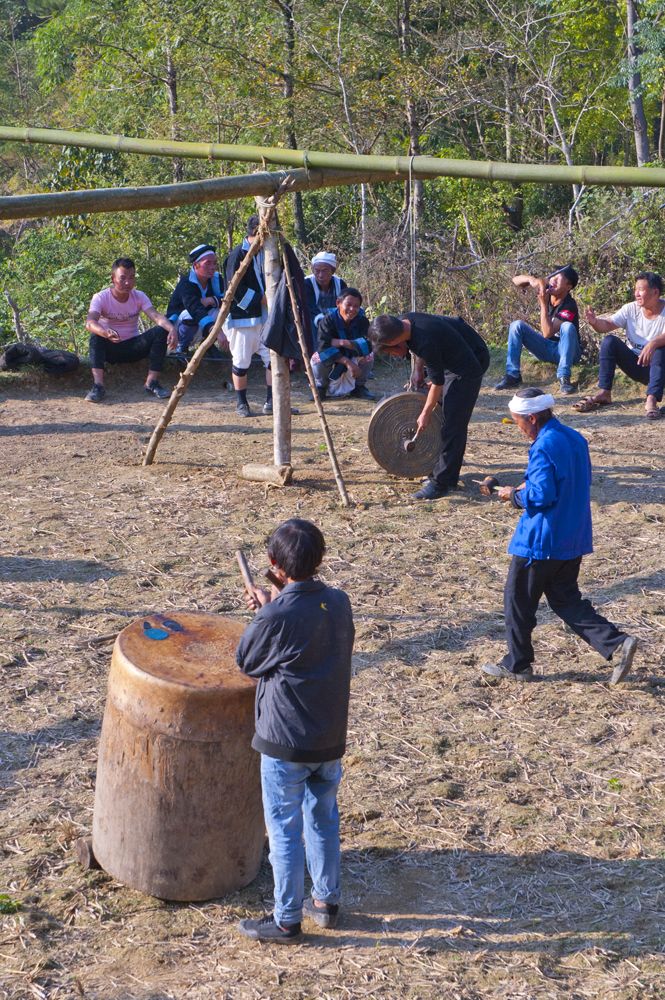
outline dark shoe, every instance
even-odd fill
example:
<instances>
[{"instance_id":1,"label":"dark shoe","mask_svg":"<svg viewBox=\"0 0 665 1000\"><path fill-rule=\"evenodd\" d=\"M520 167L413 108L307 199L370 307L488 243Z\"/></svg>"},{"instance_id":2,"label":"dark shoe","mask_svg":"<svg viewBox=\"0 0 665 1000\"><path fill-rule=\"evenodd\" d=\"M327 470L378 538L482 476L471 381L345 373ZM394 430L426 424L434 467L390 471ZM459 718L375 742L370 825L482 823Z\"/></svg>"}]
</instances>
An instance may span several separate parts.
<instances>
[{"instance_id":1,"label":"dark shoe","mask_svg":"<svg viewBox=\"0 0 665 1000\"><path fill-rule=\"evenodd\" d=\"M260 919L248 919L242 920L237 924L239 932L247 937L257 941L282 944L294 944L302 941L303 937L300 923L289 925L282 927L275 923L273 914Z\"/></svg>"},{"instance_id":2,"label":"dark shoe","mask_svg":"<svg viewBox=\"0 0 665 1000\"><path fill-rule=\"evenodd\" d=\"M210 361L219 362L223 361L228 360L228 355L224 355L217 345L213 344L208 350L205 355L205 360Z\"/></svg>"},{"instance_id":3,"label":"dark shoe","mask_svg":"<svg viewBox=\"0 0 665 1000\"><path fill-rule=\"evenodd\" d=\"M569 395L575 393L577 389L577 384L572 384L570 378L566 376L559 379L560 391L562 394Z\"/></svg>"},{"instance_id":4,"label":"dark shoe","mask_svg":"<svg viewBox=\"0 0 665 1000\"><path fill-rule=\"evenodd\" d=\"M483 665L481 668L483 672L491 676L501 678L506 678L519 681L531 681L533 677L533 669L529 667L522 671L518 672L514 672L509 670L501 664L495 664L489 663Z\"/></svg>"},{"instance_id":5,"label":"dark shoe","mask_svg":"<svg viewBox=\"0 0 665 1000\"><path fill-rule=\"evenodd\" d=\"M272 401L266 401L263 406L262 410L263 414L268 415L273 414L273 406Z\"/></svg>"},{"instance_id":6,"label":"dark shoe","mask_svg":"<svg viewBox=\"0 0 665 1000\"><path fill-rule=\"evenodd\" d=\"M97 403L101 402L105 397L106 393L105 386L95 383L85 396L85 400L90 402Z\"/></svg>"},{"instance_id":7,"label":"dark shoe","mask_svg":"<svg viewBox=\"0 0 665 1000\"><path fill-rule=\"evenodd\" d=\"M494 386L495 390L505 390L519 387L522 383L521 375L515 376L507 374L501 379L501 381Z\"/></svg>"},{"instance_id":8,"label":"dark shoe","mask_svg":"<svg viewBox=\"0 0 665 1000\"><path fill-rule=\"evenodd\" d=\"M413 495L413 499L422 500L437 500L446 497L449 491L447 487L439 487L433 480L428 479L422 488Z\"/></svg>"},{"instance_id":9,"label":"dark shoe","mask_svg":"<svg viewBox=\"0 0 665 1000\"><path fill-rule=\"evenodd\" d=\"M610 685L616 685L625 679L631 668L636 650L638 645L638 639L633 636L627 636L622 645L616 649L621 649L621 657L611 676Z\"/></svg>"},{"instance_id":10,"label":"dark shoe","mask_svg":"<svg viewBox=\"0 0 665 1000\"><path fill-rule=\"evenodd\" d=\"M189 363L190 359L189 355L184 352L177 351L170 354L166 356L173 359L178 367L182 370L186 369Z\"/></svg>"},{"instance_id":11,"label":"dark shoe","mask_svg":"<svg viewBox=\"0 0 665 1000\"><path fill-rule=\"evenodd\" d=\"M252 415L250 407L248 403L237 402L236 407L236 413L243 417L249 417Z\"/></svg>"},{"instance_id":12,"label":"dark shoe","mask_svg":"<svg viewBox=\"0 0 665 1000\"><path fill-rule=\"evenodd\" d=\"M319 398L322 401L327 398L327 391L326 387L322 386L317 386L317 390ZM313 400L314 398L313 394L310 391L310 399Z\"/></svg>"},{"instance_id":13,"label":"dark shoe","mask_svg":"<svg viewBox=\"0 0 665 1000\"><path fill-rule=\"evenodd\" d=\"M148 384L144 386L145 391L149 394L161 399L170 397L171 392L163 387L157 380L153 380Z\"/></svg>"},{"instance_id":14,"label":"dark shoe","mask_svg":"<svg viewBox=\"0 0 665 1000\"><path fill-rule=\"evenodd\" d=\"M365 385L358 385L348 394L352 397L368 400L376 400L376 395L370 392Z\"/></svg>"},{"instance_id":15,"label":"dark shoe","mask_svg":"<svg viewBox=\"0 0 665 1000\"><path fill-rule=\"evenodd\" d=\"M649 420L657 420L661 419L663 415L663 411L657 407L656 409L652 409L645 412L645 418Z\"/></svg>"},{"instance_id":16,"label":"dark shoe","mask_svg":"<svg viewBox=\"0 0 665 1000\"><path fill-rule=\"evenodd\" d=\"M339 914L339 905L325 904L321 907L316 905L314 900L311 896L303 901L303 914L311 919L322 928L328 929L332 929L336 927Z\"/></svg>"}]
</instances>

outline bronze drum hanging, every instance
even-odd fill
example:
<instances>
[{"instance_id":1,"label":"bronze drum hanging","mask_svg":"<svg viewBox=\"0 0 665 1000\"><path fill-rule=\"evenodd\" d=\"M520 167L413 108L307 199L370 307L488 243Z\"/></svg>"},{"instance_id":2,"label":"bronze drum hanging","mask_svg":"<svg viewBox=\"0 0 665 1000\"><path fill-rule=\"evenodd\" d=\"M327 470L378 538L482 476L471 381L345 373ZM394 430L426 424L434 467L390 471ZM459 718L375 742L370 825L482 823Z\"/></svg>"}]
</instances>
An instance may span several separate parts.
<instances>
[{"instance_id":1,"label":"bronze drum hanging","mask_svg":"<svg viewBox=\"0 0 665 1000\"><path fill-rule=\"evenodd\" d=\"M368 429L368 445L373 458L381 467L394 476L406 478L419 478L431 472L440 450L442 417L440 405L435 408L427 428L418 435L411 451L406 450L406 445L415 436L417 419L424 406L426 397L419 393L404 391L385 398L375 408L371 416Z\"/></svg>"}]
</instances>

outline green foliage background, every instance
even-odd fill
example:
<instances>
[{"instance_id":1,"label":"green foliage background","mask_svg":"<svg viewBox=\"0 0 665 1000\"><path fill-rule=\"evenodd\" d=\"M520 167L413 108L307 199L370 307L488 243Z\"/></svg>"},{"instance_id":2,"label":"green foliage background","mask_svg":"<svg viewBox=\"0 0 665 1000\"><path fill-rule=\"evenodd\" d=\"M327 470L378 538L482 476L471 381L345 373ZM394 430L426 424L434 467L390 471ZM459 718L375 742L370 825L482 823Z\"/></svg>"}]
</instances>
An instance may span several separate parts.
<instances>
[{"instance_id":1,"label":"green foliage background","mask_svg":"<svg viewBox=\"0 0 665 1000\"><path fill-rule=\"evenodd\" d=\"M327 0L213 0L205 7L159 0L0 0L0 119L8 124L60 127L130 135L289 146L350 152L409 153L546 163L635 163L626 53L626 0ZM304 257L323 247L337 251L341 273L366 291L369 309L409 306L409 203L417 212L418 308L465 313L493 342L501 341L508 321L525 304L514 295L508 277L518 269L541 272L572 258L583 273L579 299L604 309L630 296L633 274L642 267L661 269L664 246L661 196L649 192L482 183L444 178L418 187L412 201L407 185L391 184L314 192L303 196L301 218L290 200L281 210L282 224ZM128 254L137 261L140 285L162 309L192 244L209 239L223 251L237 240L253 204L249 202L8 225L0 231L0 285L18 302L26 329L44 342L86 350L83 322L91 295L106 283L112 258ZM143 185L245 172L250 165L123 155L68 148L3 144L0 181L4 193ZM662 103L665 83L664 0L638 1L638 71L653 163L663 157ZM14 339L9 306L0 297L0 340Z\"/></svg>"}]
</instances>

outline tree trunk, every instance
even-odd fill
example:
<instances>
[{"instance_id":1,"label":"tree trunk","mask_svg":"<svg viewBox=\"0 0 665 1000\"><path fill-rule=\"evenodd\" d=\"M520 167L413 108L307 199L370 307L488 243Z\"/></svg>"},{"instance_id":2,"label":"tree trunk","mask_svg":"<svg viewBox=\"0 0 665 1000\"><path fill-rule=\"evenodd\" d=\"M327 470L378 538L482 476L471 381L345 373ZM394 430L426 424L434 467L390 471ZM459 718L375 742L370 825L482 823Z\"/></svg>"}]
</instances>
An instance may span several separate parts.
<instances>
[{"instance_id":1,"label":"tree trunk","mask_svg":"<svg viewBox=\"0 0 665 1000\"><path fill-rule=\"evenodd\" d=\"M298 149L295 124L295 108L293 75L295 56L295 23L293 9L293 0L277 0L278 6L282 13L285 27L285 56L283 78L283 95L286 103L287 121L286 136L288 147L294 150ZM294 197L294 221L296 236L299 243L303 244L307 243L307 232L305 223L302 196L300 192L295 192Z\"/></svg>"},{"instance_id":2,"label":"tree trunk","mask_svg":"<svg viewBox=\"0 0 665 1000\"><path fill-rule=\"evenodd\" d=\"M170 45L167 42L166 53L166 73L165 82L167 90L170 120L170 129L171 137L174 141L178 139L177 114L178 107L177 88L177 71L173 59ZM178 183L184 180L184 167L182 159L174 158L172 167L174 183Z\"/></svg>"},{"instance_id":3,"label":"tree trunk","mask_svg":"<svg viewBox=\"0 0 665 1000\"><path fill-rule=\"evenodd\" d=\"M650 161L648 131L641 90L641 75L639 71L637 59L640 53L635 40L635 23L638 19L637 5L635 0L626 0L627 46L627 50L629 69L628 81L629 101L632 119L637 162L638 166L643 166Z\"/></svg>"},{"instance_id":4,"label":"tree trunk","mask_svg":"<svg viewBox=\"0 0 665 1000\"><path fill-rule=\"evenodd\" d=\"M402 0L398 12L398 33L400 54L405 61L411 58L411 0ZM409 91L406 101L406 118L409 141L409 156L416 156L421 154L421 148L419 138L421 132L417 105ZM414 180L411 188L407 185L405 189L405 208L406 212L411 209L413 216L413 224L417 233L422 219L424 208L424 186L422 180Z\"/></svg>"}]
</instances>

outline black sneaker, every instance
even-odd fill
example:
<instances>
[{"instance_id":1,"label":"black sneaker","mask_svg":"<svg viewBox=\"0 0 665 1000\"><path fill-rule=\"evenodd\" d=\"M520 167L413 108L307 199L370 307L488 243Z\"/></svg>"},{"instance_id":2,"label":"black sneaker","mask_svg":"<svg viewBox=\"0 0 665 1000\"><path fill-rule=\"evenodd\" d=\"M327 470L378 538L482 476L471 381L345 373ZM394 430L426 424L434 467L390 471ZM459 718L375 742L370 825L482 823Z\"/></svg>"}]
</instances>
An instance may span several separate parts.
<instances>
[{"instance_id":1,"label":"black sneaker","mask_svg":"<svg viewBox=\"0 0 665 1000\"><path fill-rule=\"evenodd\" d=\"M522 383L521 375L516 376L507 374L501 379L501 381L494 386L495 390L505 390L519 387Z\"/></svg>"},{"instance_id":2,"label":"black sneaker","mask_svg":"<svg viewBox=\"0 0 665 1000\"><path fill-rule=\"evenodd\" d=\"M628 635L621 646L616 648L621 650L621 655L618 665L614 668L609 684L615 685L623 681L630 671L638 644L638 638Z\"/></svg>"},{"instance_id":3,"label":"black sneaker","mask_svg":"<svg viewBox=\"0 0 665 1000\"><path fill-rule=\"evenodd\" d=\"M368 400L376 400L376 395L370 392L365 385L358 385L348 394L352 397Z\"/></svg>"},{"instance_id":4,"label":"black sneaker","mask_svg":"<svg viewBox=\"0 0 665 1000\"><path fill-rule=\"evenodd\" d=\"M266 400L263 406L262 410L263 414L268 415L273 414L273 405L272 400Z\"/></svg>"},{"instance_id":5,"label":"black sneaker","mask_svg":"<svg viewBox=\"0 0 665 1000\"><path fill-rule=\"evenodd\" d=\"M321 927L328 929L332 929L336 926L339 914L339 905L325 904L321 907L316 905L315 901L311 896L303 901L303 914L311 919Z\"/></svg>"},{"instance_id":6,"label":"black sneaker","mask_svg":"<svg viewBox=\"0 0 665 1000\"><path fill-rule=\"evenodd\" d=\"M300 923L289 925L282 927L276 923L272 914L268 916L260 919L246 919L239 922L237 926L240 933L249 938L256 941L291 945L298 943L304 939Z\"/></svg>"},{"instance_id":7,"label":"black sneaker","mask_svg":"<svg viewBox=\"0 0 665 1000\"><path fill-rule=\"evenodd\" d=\"M248 418L252 415L250 407L247 402L238 402L236 405L236 413L240 416Z\"/></svg>"},{"instance_id":8,"label":"black sneaker","mask_svg":"<svg viewBox=\"0 0 665 1000\"><path fill-rule=\"evenodd\" d=\"M85 400L89 402L98 403L102 401L105 397L106 393L105 386L95 383L85 396Z\"/></svg>"},{"instance_id":9,"label":"black sneaker","mask_svg":"<svg viewBox=\"0 0 665 1000\"><path fill-rule=\"evenodd\" d=\"M449 491L447 487L442 487L438 485L432 480L428 479L421 489L416 492L413 496L413 499L420 500L437 500L446 497Z\"/></svg>"},{"instance_id":10,"label":"black sneaker","mask_svg":"<svg viewBox=\"0 0 665 1000\"><path fill-rule=\"evenodd\" d=\"M501 664L492 664L488 663L483 665L481 669L485 673L491 676L501 678L505 678L523 682L532 680L533 676L533 669L529 667L522 671L518 672L514 672L509 670Z\"/></svg>"},{"instance_id":11,"label":"black sneaker","mask_svg":"<svg viewBox=\"0 0 665 1000\"><path fill-rule=\"evenodd\" d=\"M567 395L575 393L578 385L572 383L569 377L565 376L559 380L561 393Z\"/></svg>"},{"instance_id":12,"label":"black sneaker","mask_svg":"<svg viewBox=\"0 0 665 1000\"><path fill-rule=\"evenodd\" d=\"M145 392L160 399L168 398L171 394L169 390L165 389L157 380L152 380L151 382L144 386Z\"/></svg>"},{"instance_id":13,"label":"black sneaker","mask_svg":"<svg viewBox=\"0 0 665 1000\"><path fill-rule=\"evenodd\" d=\"M189 363L190 357L186 352L180 351L175 351L166 355L173 359L180 368L185 369Z\"/></svg>"},{"instance_id":14,"label":"black sneaker","mask_svg":"<svg viewBox=\"0 0 665 1000\"><path fill-rule=\"evenodd\" d=\"M219 362L228 360L228 356L223 354L219 347L213 343L204 356L207 361Z\"/></svg>"}]
</instances>

